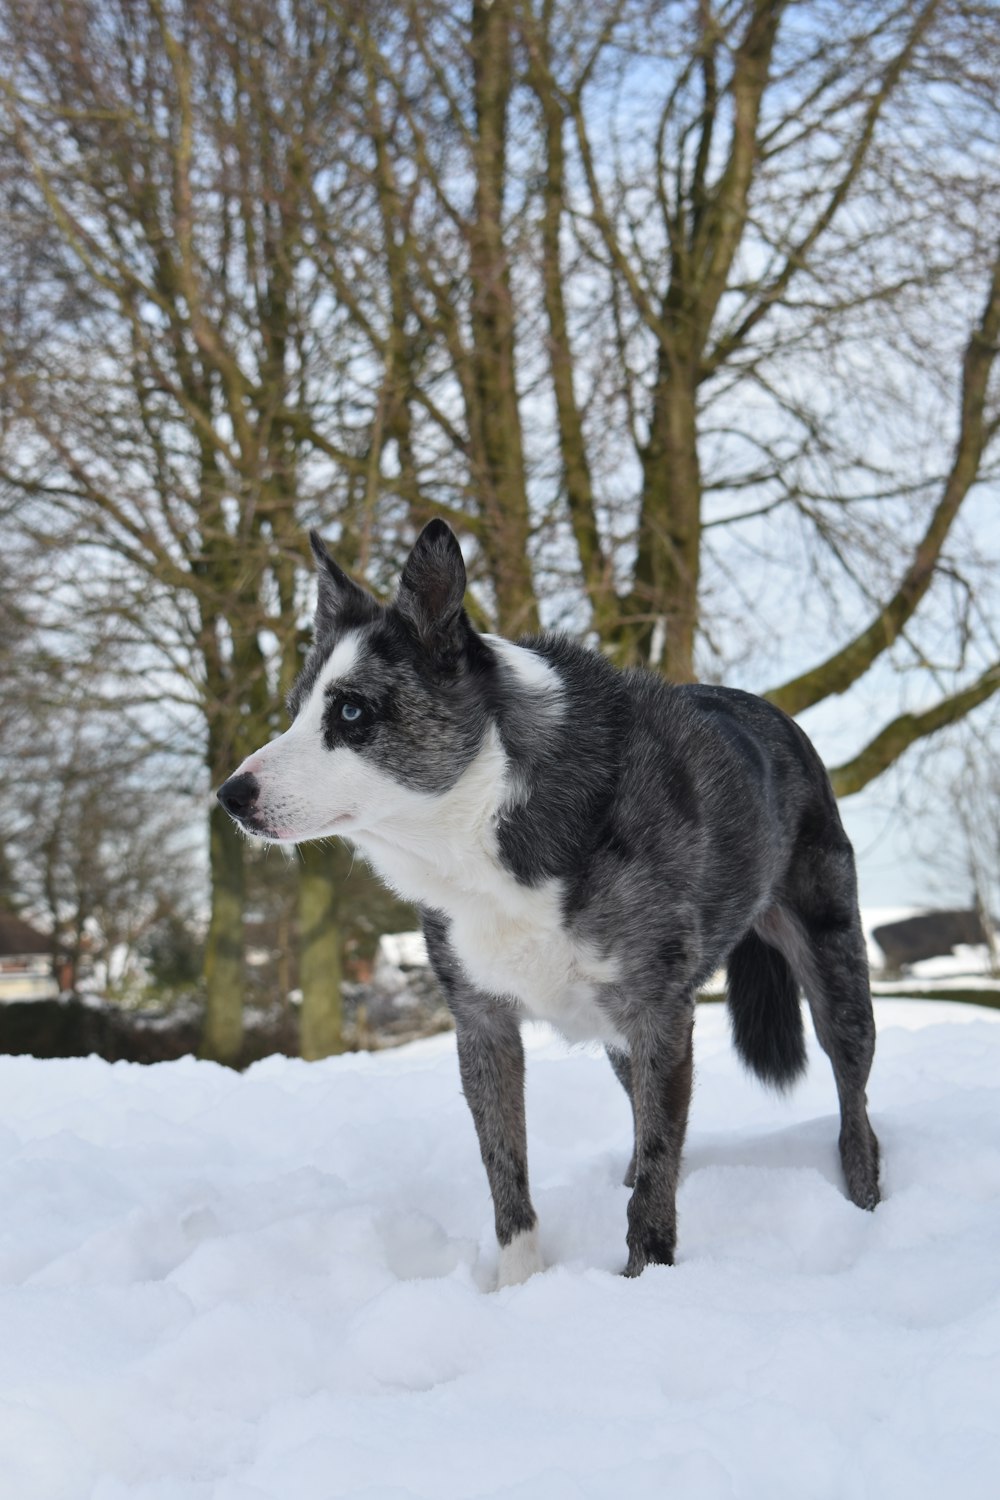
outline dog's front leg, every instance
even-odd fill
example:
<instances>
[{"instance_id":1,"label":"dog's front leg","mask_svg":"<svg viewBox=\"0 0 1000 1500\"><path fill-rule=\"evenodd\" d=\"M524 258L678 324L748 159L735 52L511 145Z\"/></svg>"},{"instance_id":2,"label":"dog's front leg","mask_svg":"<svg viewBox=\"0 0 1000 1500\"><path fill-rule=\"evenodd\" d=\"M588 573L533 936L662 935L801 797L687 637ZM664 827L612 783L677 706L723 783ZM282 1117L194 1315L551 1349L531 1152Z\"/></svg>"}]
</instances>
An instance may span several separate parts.
<instances>
[{"instance_id":1,"label":"dog's front leg","mask_svg":"<svg viewBox=\"0 0 1000 1500\"><path fill-rule=\"evenodd\" d=\"M636 1130L634 1187L628 1208L628 1263L624 1274L636 1277L648 1263L673 1264L676 1241L676 1195L692 1085L694 1006L688 999L680 998L672 1004L668 1013L644 1020L630 1036L630 1067Z\"/></svg>"},{"instance_id":2,"label":"dog's front leg","mask_svg":"<svg viewBox=\"0 0 1000 1500\"><path fill-rule=\"evenodd\" d=\"M499 1286L520 1283L543 1267L537 1241L537 1219L529 1197L524 1099L524 1057L518 1021L512 1010L502 1003L477 994L464 996L454 1005L460 1070L464 1093L472 1113L493 1199L497 1239L500 1247Z\"/></svg>"},{"instance_id":3,"label":"dog's front leg","mask_svg":"<svg viewBox=\"0 0 1000 1500\"><path fill-rule=\"evenodd\" d=\"M518 1019L513 1009L501 1000L481 993L470 983L451 944L447 918L429 908L421 913L428 953L455 1020L461 1081L473 1116L494 1205L496 1231L500 1249L499 1286L521 1283L543 1266L537 1242L537 1220L529 1197L524 1099L524 1056Z\"/></svg>"}]
</instances>

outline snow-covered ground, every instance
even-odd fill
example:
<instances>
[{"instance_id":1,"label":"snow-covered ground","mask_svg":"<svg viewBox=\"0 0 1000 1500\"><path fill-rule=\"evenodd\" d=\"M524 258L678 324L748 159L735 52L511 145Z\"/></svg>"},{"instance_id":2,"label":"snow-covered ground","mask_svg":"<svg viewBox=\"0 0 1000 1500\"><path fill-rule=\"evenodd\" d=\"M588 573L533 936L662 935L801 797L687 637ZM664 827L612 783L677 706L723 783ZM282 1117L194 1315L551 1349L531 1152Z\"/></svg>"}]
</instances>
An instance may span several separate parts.
<instances>
[{"instance_id":1,"label":"snow-covered ground","mask_svg":"<svg viewBox=\"0 0 1000 1500\"><path fill-rule=\"evenodd\" d=\"M308 1064L274 1057L241 1076L191 1060L151 1067L0 1057L0 1495L7 1500L299 1500L505 1497L509 1500L851 1500L995 1497L1000 1450L1000 1014L934 1002L883 1001L870 1105L884 1150L884 1203L870 1216L846 1202L839 1183L833 1082L822 1054L791 1099L777 1100L742 1076L729 1047L722 1007L699 1010L697 1076L680 1209L679 1263L628 1282L616 1274L624 1262L628 1106L604 1059L529 1031L528 1102L532 1182L549 1270L520 1287L491 1293L496 1263L489 1199L449 1035L387 1053Z\"/></svg>"}]
</instances>

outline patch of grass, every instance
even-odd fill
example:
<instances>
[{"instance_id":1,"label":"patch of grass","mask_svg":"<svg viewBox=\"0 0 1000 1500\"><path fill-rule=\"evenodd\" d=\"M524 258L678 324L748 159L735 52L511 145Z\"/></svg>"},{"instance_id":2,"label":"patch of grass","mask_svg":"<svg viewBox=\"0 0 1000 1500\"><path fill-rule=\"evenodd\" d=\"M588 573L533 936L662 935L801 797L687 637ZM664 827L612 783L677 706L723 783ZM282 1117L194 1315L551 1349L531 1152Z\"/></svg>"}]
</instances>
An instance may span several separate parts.
<instances>
[{"instance_id":1,"label":"patch of grass","mask_svg":"<svg viewBox=\"0 0 1000 1500\"><path fill-rule=\"evenodd\" d=\"M888 998L940 1000L979 1005L994 1008L1000 1008L1000 988L981 988L960 989L956 988L898 989L887 989L880 986L872 991L875 999Z\"/></svg>"}]
</instances>

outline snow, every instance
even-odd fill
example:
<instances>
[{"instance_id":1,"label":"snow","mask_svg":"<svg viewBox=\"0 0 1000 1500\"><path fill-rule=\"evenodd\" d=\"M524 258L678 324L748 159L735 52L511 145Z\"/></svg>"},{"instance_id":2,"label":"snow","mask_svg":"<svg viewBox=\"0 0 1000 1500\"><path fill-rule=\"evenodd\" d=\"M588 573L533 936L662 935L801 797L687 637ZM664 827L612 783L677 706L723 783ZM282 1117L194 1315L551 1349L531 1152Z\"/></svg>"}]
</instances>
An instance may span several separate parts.
<instances>
[{"instance_id":1,"label":"snow","mask_svg":"<svg viewBox=\"0 0 1000 1500\"><path fill-rule=\"evenodd\" d=\"M869 1097L884 1156L884 1203L870 1216L845 1200L838 1175L834 1086L824 1057L814 1052L807 1081L788 1099L774 1098L742 1075L730 1049L722 1007L699 1008L697 1080L681 1190L679 1264L623 1279L629 1108L604 1058L528 1029L528 1112L532 1179L547 1272L498 1293L490 1203L449 1034L393 1051L310 1064L273 1057L240 1076L195 1060L148 1066L0 1057L0 1492L17 1500L469 1500L646 1500L850 1500L995 1495L1000 1456L1000 1014L974 1007L899 1000L878 1002L880 1041Z\"/></svg>"},{"instance_id":2,"label":"snow","mask_svg":"<svg viewBox=\"0 0 1000 1500\"><path fill-rule=\"evenodd\" d=\"M984 944L975 945L955 944L952 953L919 961L907 967L907 975L918 981L937 984L957 982L965 978L976 980L982 985L996 984L996 977L991 975L991 958L988 947Z\"/></svg>"},{"instance_id":3,"label":"snow","mask_svg":"<svg viewBox=\"0 0 1000 1500\"><path fill-rule=\"evenodd\" d=\"M378 949L378 959L388 965L397 968L416 968L429 966L429 960L423 931L406 931L392 934L384 934L380 937Z\"/></svg>"}]
</instances>

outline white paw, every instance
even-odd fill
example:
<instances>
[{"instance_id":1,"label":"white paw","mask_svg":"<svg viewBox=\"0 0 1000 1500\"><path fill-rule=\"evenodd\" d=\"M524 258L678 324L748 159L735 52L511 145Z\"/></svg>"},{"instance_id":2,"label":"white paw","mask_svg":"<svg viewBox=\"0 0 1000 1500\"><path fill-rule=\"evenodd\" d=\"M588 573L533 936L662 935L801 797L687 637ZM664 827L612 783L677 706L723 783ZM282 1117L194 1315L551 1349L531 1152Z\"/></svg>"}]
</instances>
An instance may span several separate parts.
<instances>
[{"instance_id":1,"label":"white paw","mask_svg":"<svg viewBox=\"0 0 1000 1500\"><path fill-rule=\"evenodd\" d=\"M508 1245L500 1247L498 1289L522 1283L535 1273L544 1269L538 1242L537 1226L516 1235Z\"/></svg>"}]
</instances>

